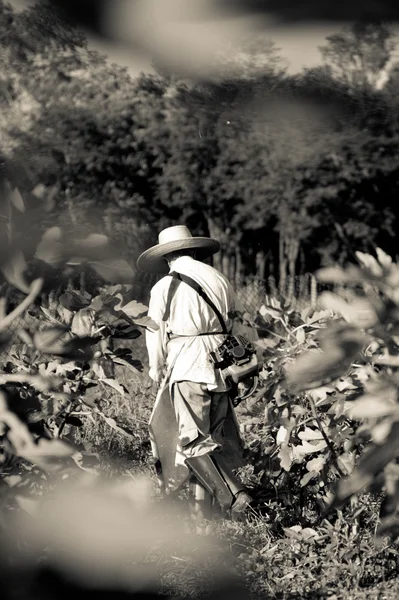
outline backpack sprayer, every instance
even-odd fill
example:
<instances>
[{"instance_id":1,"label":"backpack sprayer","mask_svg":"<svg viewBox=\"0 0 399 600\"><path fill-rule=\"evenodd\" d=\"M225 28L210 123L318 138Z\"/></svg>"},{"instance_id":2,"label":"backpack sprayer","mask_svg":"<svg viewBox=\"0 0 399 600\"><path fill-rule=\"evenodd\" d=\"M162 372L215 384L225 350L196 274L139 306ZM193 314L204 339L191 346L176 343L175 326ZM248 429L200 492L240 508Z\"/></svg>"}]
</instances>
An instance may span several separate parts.
<instances>
[{"instance_id":1,"label":"backpack sprayer","mask_svg":"<svg viewBox=\"0 0 399 600\"><path fill-rule=\"evenodd\" d=\"M238 406L239 403L253 394L257 386L258 382L259 363L254 345L243 336L228 336L216 351L210 353L213 362L215 367L220 369L222 374L226 380L231 382L237 386L237 389L244 388L243 394L237 395L233 402L233 406ZM250 383L249 387L244 386L246 383Z\"/></svg>"}]
</instances>

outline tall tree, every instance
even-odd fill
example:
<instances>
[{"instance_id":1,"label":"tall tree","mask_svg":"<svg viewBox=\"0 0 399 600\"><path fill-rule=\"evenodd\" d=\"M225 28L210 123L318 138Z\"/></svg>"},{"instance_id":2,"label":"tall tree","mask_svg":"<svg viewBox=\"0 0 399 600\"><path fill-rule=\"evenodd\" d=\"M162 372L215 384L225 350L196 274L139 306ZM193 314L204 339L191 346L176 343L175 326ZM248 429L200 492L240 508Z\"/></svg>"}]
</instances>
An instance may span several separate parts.
<instances>
[{"instance_id":1,"label":"tall tree","mask_svg":"<svg viewBox=\"0 0 399 600\"><path fill-rule=\"evenodd\" d=\"M365 22L357 22L341 31L326 38L326 44L320 48L324 62L330 69L334 77L343 82L351 88L375 88L390 61L396 45L393 30L383 23Z\"/></svg>"}]
</instances>

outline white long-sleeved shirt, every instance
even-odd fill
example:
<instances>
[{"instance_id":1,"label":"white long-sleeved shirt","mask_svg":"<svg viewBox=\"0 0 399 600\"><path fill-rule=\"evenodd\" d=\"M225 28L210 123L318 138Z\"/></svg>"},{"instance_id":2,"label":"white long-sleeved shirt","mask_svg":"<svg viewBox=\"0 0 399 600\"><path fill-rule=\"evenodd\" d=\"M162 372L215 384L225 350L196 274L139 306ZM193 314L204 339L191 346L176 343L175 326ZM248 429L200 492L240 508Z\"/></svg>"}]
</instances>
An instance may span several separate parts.
<instances>
[{"instance_id":1,"label":"white long-sleeved shirt","mask_svg":"<svg viewBox=\"0 0 399 600\"><path fill-rule=\"evenodd\" d=\"M207 384L209 390L226 390L229 386L222 380L219 370L215 369L208 354L219 346L225 338L224 334L200 336L197 334L205 332L221 332L221 325L213 309L201 298L197 292L184 282L180 283L175 292L170 307L170 316L166 322L162 321L165 311L169 287L173 277L165 276L151 290L148 315L160 326L156 332L146 331L146 341L149 358L150 376L155 380L159 379L159 374L173 366L170 373L170 382L189 381ZM188 256L182 256L175 260L171 270L193 278L202 288L218 309L225 321L227 329L235 335L242 334L253 341L257 339L257 334L229 318L228 313L234 310L243 310L229 281L217 270ZM169 340L167 333L180 334L185 336Z\"/></svg>"}]
</instances>

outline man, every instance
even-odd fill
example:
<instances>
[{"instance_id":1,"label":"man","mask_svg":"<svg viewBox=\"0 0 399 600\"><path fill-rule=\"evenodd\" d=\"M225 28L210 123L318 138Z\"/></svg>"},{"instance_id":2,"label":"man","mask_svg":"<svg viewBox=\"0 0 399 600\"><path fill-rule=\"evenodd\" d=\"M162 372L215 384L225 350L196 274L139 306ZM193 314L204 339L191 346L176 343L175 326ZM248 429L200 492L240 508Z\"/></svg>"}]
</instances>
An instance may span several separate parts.
<instances>
[{"instance_id":1,"label":"man","mask_svg":"<svg viewBox=\"0 0 399 600\"><path fill-rule=\"evenodd\" d=\"M242 464L242 451L237 423L229 394L230 384L224 378L220 369L216 369L209 355L218 348L226 336L226 331L235 335L244 333L241 326L229 317L230 311L241 309L229 281L213 267L200 262L218 251L221 244L210 238L193 236L185 226L173 226L159 233L159 243L142 254L136 263L141 270L165 275L151 290L148 316L159 325L158 331L148 331L146 337L151 377L160 387L150 422L150 432L154 455L158 462L161 480L166 492L177 490L193 475L222 508L237 513L244 511L252 500L243 486L231 472ZM186 276L200 285L200 293L188 284ZM178 273L177 279L169 276Z\"/></svg>"}]
</instances>

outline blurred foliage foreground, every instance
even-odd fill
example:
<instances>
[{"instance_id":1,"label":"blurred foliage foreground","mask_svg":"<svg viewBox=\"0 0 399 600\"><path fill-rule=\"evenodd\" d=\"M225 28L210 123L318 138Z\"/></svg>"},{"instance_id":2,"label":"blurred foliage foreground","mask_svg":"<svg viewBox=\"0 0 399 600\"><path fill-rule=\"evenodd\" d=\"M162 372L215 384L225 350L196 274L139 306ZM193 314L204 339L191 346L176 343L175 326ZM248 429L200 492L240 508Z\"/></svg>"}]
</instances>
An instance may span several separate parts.
<instances>
[{"instance_id":1,"label":"blurred foliage foreground","mask_svg":"<svg viewBox=\"0 0 399 600\"><path fill-rule=\"evenodd\" d=\"M325 292L320 299L322 310L307 309L299 313L268 297L256 315L235 315L258 329L265 362L257 394L237 408L250 464L245 472L258 503L244 524L210 524L205 536L194 535L175 500L160 498L150 480L126 471L123 478L105 480L100 458L107 439L95 448L73 433L90 421L105 423L110 434L124 437L133 448L136 433L109 415L103 406L108 390L125 397L130 391L114 374L121 368L139 375L142 367L130 348L115 348L115 341L139 338L143 328L157 327L146 315L147 307L133 300L130 265L120 259L106 236L93 233L84 237L56 226L46 230L33 249L29 235L30 210L16 187L6 182L1 199L20 228L1 237L1 270L5 278L22 296L11 305L4 296L0 301L0 343L7 352L0 377L1 534L0 555L2 598L56 598L85 588L87 594L115 597L173 592L194 597L190 587L193 569L202 582L201 593L246 597L231 568L238 566L252 583L252 590L263 594L305 589L304 572L310 592L330 588L338 569L344 569L348 584L367 580L371 562L375 571L375 547L357 528L371 507L352 500L368 489L380 512L373 525L391 553L398 533L399 473L398 463L399 267L380 249L375 257L357 252L358 266L324 269L317 274L319 281L334 284L335 292ZM65 273L83 263L102 276L104 283L96 293L69 290L58 296L54 291ZM8 347L11 331L22 314L26 328L16 331L20 342ZM218 541L218 526L224 527L224 541L232 534L227 546ZM169 589L160 576L161 568L169 570ZM350 499L353 512L342 512Z\"/></svg>"}]
</instances>

